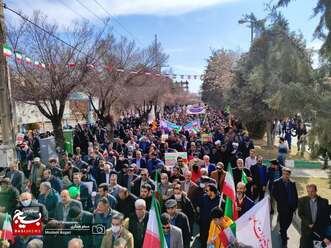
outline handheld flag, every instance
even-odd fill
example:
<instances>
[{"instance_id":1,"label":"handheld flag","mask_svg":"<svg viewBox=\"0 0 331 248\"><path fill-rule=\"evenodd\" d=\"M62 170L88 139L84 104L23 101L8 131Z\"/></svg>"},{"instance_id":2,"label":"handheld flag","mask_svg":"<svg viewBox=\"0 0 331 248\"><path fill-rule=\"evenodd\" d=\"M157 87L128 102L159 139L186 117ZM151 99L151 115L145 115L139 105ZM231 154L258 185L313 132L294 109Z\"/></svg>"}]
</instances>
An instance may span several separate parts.
<instances>
[{"instance_id":1,"label":"handheld flag","mask_svg":"<svg viewBox=\"0 0 331 248\"><path fill-rule=\"evenodd\" d=\"M241 181L246 185L248 182L247 176L245 172L244 173L244 169L242 172L242 176Z\"/></svg>"},{"instance_id":2,"label":"handheld flag","mask_svg":"<svg viewBox=\"0 0 331 248\"><path fill-rule=\"evenodd\" d=\"M153 192L152 194L152 201L151 208L149 212L149 217L143 243L143 248L167 248L167 245L163 231L163 230L160 217L160 210L155 198L155 194Z\"/></svg>"},{"instance_id":3,"label":"handheld flag","mask_svg":"<svg viewBox=\"0 0 331 248\"><path fill-rule=\"evenodd\" d=\"M258 247L271 248L272 246L271 234L270 217L270 199L267 195L263 200L259 202L236 221L236 236L239 243L247 246L254 247Z\"/></svg>"},{"instance_id":4,"label":"handheld flag","mask_svg":"<svg viewBox=\"0 0 331 248\"><path fill-rule=\"evenodd\" d=\"M12 227L9 214L7 213L6 212L5 218L2 229L1 238L4 240L10 240L14 242L13 230Z\"/></svg>"}]
</instances>

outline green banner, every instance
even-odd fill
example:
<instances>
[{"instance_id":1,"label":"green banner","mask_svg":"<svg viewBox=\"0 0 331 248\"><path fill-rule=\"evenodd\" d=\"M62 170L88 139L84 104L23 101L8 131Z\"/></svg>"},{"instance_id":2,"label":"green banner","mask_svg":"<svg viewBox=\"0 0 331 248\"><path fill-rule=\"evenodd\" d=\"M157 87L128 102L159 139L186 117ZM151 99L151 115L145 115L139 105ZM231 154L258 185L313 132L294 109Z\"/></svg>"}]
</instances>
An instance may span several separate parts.
<instances>
[{"instance_id":1,"label":"green banner","mask_svg":"<svg viewBox=\"0 0 331 248\"><path fill-rule=\"evenodd\" d=\"M69 154L73 154L73 130L69 129L63 131L64 135L64 140L65 142L64 147L65 151Z\"/></svg>"}]
</instances>

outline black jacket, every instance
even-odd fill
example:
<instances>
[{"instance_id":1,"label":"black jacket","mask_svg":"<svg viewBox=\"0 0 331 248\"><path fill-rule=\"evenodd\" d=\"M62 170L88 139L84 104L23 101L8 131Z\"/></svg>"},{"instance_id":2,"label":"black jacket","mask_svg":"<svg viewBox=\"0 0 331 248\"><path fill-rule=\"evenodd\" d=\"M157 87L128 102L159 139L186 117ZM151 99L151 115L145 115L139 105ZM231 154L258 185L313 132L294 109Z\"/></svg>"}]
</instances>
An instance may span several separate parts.
<instances>
[{"instance_id":1,"label":"black jacket","mask_svg":"<svg viewBox=\"0 0 331 248\"><path fill-rule=\"evenodd\" d=\"M135 202L138 198L132 194L128 194L130 195L125 199L123 200L118 196L116 197L117 201L117 205L116 210L120 211L125 217L125 218L130 216L131 214L135 212L135 205L134 207Z\"/></svg>"},{"instance_id":2,"label":"black jacket","mask_svg":"<svg viewBox=\"0 0 331 248\"><path fill-rule=\"evenodd\" d=\"M251 175L250 170L246 168L243 168L243 170L241 170L237 168L233 169L233 175L235 186L239 183L238 182L242 181L242 171L244 171L247 177L250 177Z\"/></svg>"},{"instance_id":3,"label":"black jacket","mask_svg":"<svg viewBox=\"0 0 331 248\"><path fill-rule=\"evenodd\" d=\"M132 234L134 238L134 247L142 247L143 245L144 238L148 221L149 215L149 214L146 210L146 213L142 223L139 222L137 217L136 214L132 213L130 215L129 220L129 224L128 229ZM138 227L139 225L143 225L143 232L139 232L139 228Z\"/></svg>"},{"instance_id":4,"label":"black jacket","mask_svg":"<svg viewBox=\"0 0 331 248\"><path fill-rule=\"evenodd\" d=\"M277 203L277 209L279 213L284 212L291 211L295 211L298 205L298 196L297 192L296 185L294 182L290 181L288 183L289 190L291 191L292 197L291 202L289 202L289 200L288 193L286 189L285 184L282 178L278 179L274 183L272 194L274 197Z\"/></svg>"},{"instance_id":5,"label":"black jacket","mask_svg":"<svg viewBox=\"0 0 331 248\"><path fill-rule=\"evenodd\" d=\"M325 237L327 227L330 225L329 209L328 200L323 198L322 199L319 195L316 199L317 203L317 213L315 223L313 223L312 219L311 211L310 206L310 198L307 196L300 198L298 206L298 213L301 219L301 233L303 238L302 241L304 241L302 245L304 247L312 247L312 232L316 233L323 238ZM308 227L313 224L313 228Z\"/></svg>"},{"instance_id":6,"label":"black jacket","mask_svg":"<svg viewBox=\"0 0 331 248\"><path fill-rule=\"evenodd\" d=\"M183 213L179 211L178 210L175 216L173 221L172 219L172 224L176 226L182 230L182 234L183 238L184 248L189 248L190 246L191 236L191 232L188 217Z\"/></svg>"},{"instance_id":7,"label":"black jacket","mask_svg":"<svg viewBox=\"0 0 331 248\"><path fill-rule=\"evenodd\" d=\"M195 220L195 216L196 216L194 208L192 203L189 198L183 195L182 196L181 201L177 201L177 209L181 209L182 212L187 216L189 221L190 227L193 227L193 224ZM172 196L168 199L176 199L174 198L176 197Z\"/></svg>"}]
</instances>

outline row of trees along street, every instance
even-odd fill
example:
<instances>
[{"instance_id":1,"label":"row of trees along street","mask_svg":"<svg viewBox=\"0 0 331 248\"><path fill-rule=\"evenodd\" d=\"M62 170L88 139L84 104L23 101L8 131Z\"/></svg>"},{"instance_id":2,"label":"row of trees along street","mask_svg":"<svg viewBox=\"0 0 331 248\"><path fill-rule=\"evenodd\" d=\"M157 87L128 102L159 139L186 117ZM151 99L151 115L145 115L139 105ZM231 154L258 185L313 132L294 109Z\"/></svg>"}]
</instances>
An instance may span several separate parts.
<instances>
[{"instance_id":1,"label":"row of trees along street","mask_svg":"<svg viewBox=\"0 0 331 248\"><path fill-rule=\"evenodd\" d=\"M330 80L331 66L331 2L319 0L313 14L320 16L320 22L315 31L315 37L322 40L323 44L319 52L319 62L317 68L313 64L313 51L307 48L306 43L301 34L291 31L287 21L282 15L277 12L279 8L288 4L290 0L283 0L271 9L264 22L260 22L254 26L255 36L248 52L244 53L222 49L212 52L204 75L202 88L202 100L215 107L222 108L228 104L232 112L241 118L250 132L254 137L261 138L267 133L267 145L270 149L273 145L272 128L272 121L300 113L304 122L312 122L312 128L309 135L308 142L312 152L312 157L323 156L326 164L331 156L331 134L330 130L331 112L331 84ZM254 20L258 19L253 14Z\"/></svg>"},{"instance_id":2,"label":"row of trees along street","mask_svg":"<svg viewBox=\"0 0 331 248\"><path fill-rule=\"evenodd\" d=\"M146 119L149 112L154 108L158 115L160 102L179 103L183 101L191 102L191 96L180 87L176 87L171 79L164 77L148 76L144 73L160 73L162 67L166 66L168 55L164 53L161 44L156 42L145 48L139 48L134 41L131 41L124 37L116 38L114 37L110 26L106 25L100 29L87 22L77 22L64 29L55 24L50 24L46 16L36 11L31 19L35 26L26 20L7 22L7 35L9 43L14 49L20 50L24 49L24 53L38 60L47 66L43 69L37 69L30 65L16 61L10 63L10 70L13 95L16 100L37 106L40 111L52 124L57 145L62 148L64 141L62 125L65 106L72 93L79 92L87 94L91 99L97 98L99 103L96 107L93 103L93 108L98 118L104 126L108 126L111 135L116 115L131 108L138 112ZM55 38L61 36L61 40Z\"/></svg>"}]
</instances>

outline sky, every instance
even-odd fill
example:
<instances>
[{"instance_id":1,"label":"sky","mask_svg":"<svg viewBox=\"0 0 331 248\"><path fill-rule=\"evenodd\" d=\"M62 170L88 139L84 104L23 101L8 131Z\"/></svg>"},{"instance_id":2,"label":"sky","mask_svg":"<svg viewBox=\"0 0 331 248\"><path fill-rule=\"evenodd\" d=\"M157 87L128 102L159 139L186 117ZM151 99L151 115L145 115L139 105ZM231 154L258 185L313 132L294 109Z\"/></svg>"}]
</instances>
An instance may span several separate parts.
<instances>
[{"instance_id":1,"label":"sky","mask_svg":"<svg viewBox=\"0 0 331 248\"><path fill-rule=\"evenodd\" d=\"M265 3L277 1L273 0L8 0L3 1L10 7L16 10L20 10L25 14L30 15L35 10L40 10L48 16L50 22L56 22L63 26L68 25L75 20L87 19L96 25L103 26L102 19L111 16L111 22L116 36L122 35L135 40L140 47L147 46L152 43L156 34L165 51L169 56L168 67L162 69L171 69L176 75L201 75L206 67L208 58L212 50L224 48L245 52L250 48L250 30L245 24L237 24L244 14L254 13L259 18L263 18L268 14L265 10ZM318 17L312 18L312 10L318 0L295 0L286 8L280 9L288 21L292 31L302 32L308 46L317 50L321 46L321 41L313 39L313 32L318 22ZM189 80L189 90L196 93L200 91L201 80ZM12 17L6 10L5 14L8 19Z\"/></svg>"}]
</instances>

